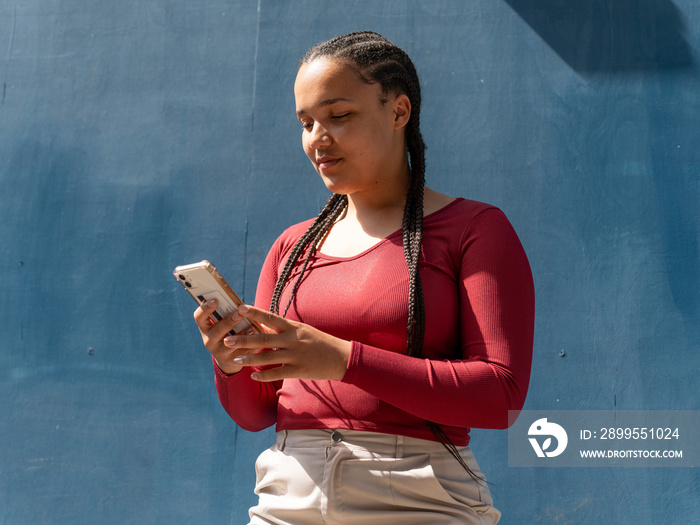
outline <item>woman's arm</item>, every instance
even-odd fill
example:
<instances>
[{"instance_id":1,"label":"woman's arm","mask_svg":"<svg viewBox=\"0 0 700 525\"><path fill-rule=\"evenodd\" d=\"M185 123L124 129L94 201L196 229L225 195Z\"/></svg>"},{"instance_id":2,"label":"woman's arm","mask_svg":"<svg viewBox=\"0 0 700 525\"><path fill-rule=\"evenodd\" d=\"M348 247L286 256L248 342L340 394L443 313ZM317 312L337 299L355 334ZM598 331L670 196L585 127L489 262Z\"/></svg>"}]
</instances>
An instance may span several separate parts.
<instances>
[{"instance_id":1,"label":"woman's arm","mask_svg":"<svg viewBox=\"0 0 700 525\"><path fill-rule=\"evenodd\" d=\"M214 358L215 383L219 399L223 407L230 416L241 428L251 431L260 431L276 423L277 417L277 391L281 386L281 381L265 383L251 379L251 375L260 369L253 367L243 367L232 362L237 354L224 346L228 354L224 357ZM262 309L268 307L277 278L277 270L279 247L279 240L271 249L263 265L259 279L256 294L256 305ZM240 320L239 314L234 314L231 322L234 327ZM226 370L233 370L237 373L229 374L225 373L221 365L226 366Z\"/></svg>"}]
</instances>

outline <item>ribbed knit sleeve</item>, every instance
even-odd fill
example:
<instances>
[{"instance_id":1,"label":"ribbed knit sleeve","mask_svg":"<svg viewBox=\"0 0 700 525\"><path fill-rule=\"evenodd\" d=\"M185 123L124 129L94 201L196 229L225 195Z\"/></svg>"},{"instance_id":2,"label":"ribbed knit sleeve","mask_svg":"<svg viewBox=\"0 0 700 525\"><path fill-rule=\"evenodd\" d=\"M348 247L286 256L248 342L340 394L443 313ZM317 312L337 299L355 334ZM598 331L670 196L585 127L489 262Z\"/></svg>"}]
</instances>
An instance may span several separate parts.
<instances>
[{"instance_id":1,"label":"ribbed knit sleeve","mask_svg":"<svg viewBox=\"0 0 700 525\"><path fill-rule=\"evenodd\" d=\"M224 409L241 428L251 431L260 431L276 423L278 402L277 392L283 382L266 383L253 380L250 376L255 371L255 367L246 367L238 373L231 375L225 375L214 361L215 383L219 399ZM281 259L294 243L288 239L296 236L297 228L291 228L275 242L268 254L262 268L257 287L255 305L260 308L269 309L270 302L277 279L277 272Z\"/></svg>"},{"instance_id":2,"label":"ribbed knit sleeve","mask_svg":"<svg viewBox=\"0 0 700 525\"><path fill-rule=\"evenodd\" d=\"M253 380L249 377L254 370L245 367L241 372L231 375L224 374L214 361L215 377L215 383L218 396L222 406L234 421L243 429L254 432L262 430L276 423L277 415L277 397L276 393L278 385L274 383L265 383Z\"/></svg>"}]
</instances>

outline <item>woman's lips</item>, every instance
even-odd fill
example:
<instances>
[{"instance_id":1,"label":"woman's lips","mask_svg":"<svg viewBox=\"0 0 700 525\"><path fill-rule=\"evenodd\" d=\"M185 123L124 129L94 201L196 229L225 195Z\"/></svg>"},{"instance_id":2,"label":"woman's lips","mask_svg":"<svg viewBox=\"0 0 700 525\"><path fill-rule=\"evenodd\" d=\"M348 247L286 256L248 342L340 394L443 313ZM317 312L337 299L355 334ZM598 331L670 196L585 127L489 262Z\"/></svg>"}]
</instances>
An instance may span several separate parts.
<instances>
[{"instance_id":1,"label":"woman's lips","mask_svg":"<svg viewBox=\"0 0 700 525\"><path fill-rule=\"evenodd\" d=\"M323 157L316 160L317 164L320 170L326 170L331 168L337 164L340 160L340 158Z\"/></svg>"}]
</instances>

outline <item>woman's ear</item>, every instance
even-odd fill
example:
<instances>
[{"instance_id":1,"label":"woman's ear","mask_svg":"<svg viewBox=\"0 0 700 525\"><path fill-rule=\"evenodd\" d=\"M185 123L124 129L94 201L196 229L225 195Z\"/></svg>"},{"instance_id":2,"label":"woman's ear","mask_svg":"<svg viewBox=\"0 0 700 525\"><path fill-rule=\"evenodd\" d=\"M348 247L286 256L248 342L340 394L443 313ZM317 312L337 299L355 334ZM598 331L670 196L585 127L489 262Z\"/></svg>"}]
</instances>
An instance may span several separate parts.
<instances>
[{"instance_id":1,"label":"woman's ear","mask_svg":"<svg viewBox=\"0 0 700 525\"><path fill-rule=\"evenodd\" d=\"M403 94L399 94L394 101L394 129L399 129L405 127L410 119L411 111L411 103L407 95Z\"/></svg>"}]
</instances>

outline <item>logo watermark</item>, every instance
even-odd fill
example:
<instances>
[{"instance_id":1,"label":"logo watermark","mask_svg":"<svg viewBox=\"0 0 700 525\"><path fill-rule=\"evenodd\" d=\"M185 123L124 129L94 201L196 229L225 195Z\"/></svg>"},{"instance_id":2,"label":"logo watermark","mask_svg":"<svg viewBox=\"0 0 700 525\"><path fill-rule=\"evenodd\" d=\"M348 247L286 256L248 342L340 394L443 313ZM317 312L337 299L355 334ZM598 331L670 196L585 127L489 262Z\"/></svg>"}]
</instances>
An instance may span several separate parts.
<instances>
[{"instance_id":1,"label":"logo watermark","mask_svg":"<svg viewBox=\"0 0 700 525\"><path fill-rule=\"evenodd\" d=\"M548 422L546 418L541 418L534 422L530 427L528 433L530 442L538 457L554 457L558 456L565 450L568 443L568 436L564 428L557 424L552 422ZM537 438L543 436L547 436L541 445ZM556 439L556 448L552 448L552 438Z\"/></svg>"},{"instance_id":2,"label":"logo watermark","mask_svg":"<svg viewBox=\"0 0 700 525\"><path fill-rule=\"evenodd\" d=\"M700 411L522 411L511 413L511 421L515 420L508 432L508 464L514 467L690 467L700 466Z\"/></svg>"}]
</instances>

